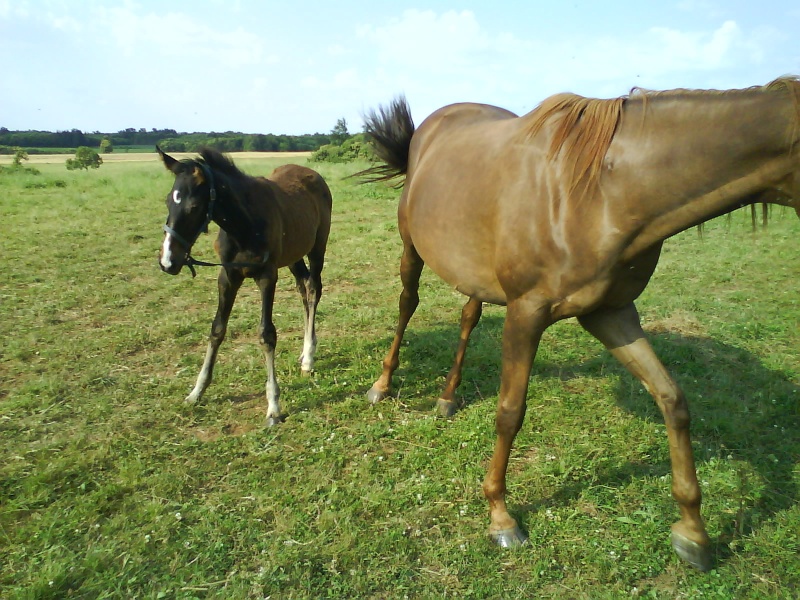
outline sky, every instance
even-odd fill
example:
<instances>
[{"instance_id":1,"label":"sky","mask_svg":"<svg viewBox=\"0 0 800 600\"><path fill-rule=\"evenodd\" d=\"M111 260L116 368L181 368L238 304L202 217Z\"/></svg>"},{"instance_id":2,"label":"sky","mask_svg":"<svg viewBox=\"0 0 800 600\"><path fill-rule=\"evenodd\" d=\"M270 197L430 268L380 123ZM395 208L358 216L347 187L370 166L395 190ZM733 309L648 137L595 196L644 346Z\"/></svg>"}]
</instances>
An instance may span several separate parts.
<instances>
[{"instance_id":1,"label":"sky","mask_svg":"<svg viewBox=\"0 0 800 600\"><path fill-rule=\"evenodd\" d=\"M800 75L800 0L515 0L425 0L418 2L371 0L129 0L0 0L0 126L15 130L114 132L128 128L174 129L180 132L227 132L288 134L329 133L343 117L351 134L361 131L365 112L404 93L417 124L442 105L466 101L494 104L523 115L551 94L567 91L603 99L627 94L633 87L723 89L761 85L785 74Z\"/></svg>"}]
</instances>

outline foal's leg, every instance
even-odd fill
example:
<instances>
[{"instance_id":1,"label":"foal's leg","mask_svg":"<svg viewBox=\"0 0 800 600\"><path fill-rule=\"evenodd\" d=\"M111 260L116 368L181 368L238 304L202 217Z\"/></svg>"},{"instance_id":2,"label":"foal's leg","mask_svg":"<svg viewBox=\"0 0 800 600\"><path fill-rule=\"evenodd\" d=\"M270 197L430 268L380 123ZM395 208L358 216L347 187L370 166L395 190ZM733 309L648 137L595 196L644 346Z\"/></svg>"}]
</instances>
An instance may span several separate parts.
<instances>
[{"instance_id":1,"label":"foal's leg","mask_svg":"<svg viewBox=\"0 0 800 600\"><path fill-rule=\"evenodd\" d=\"M285 420L281 414L279 402L280 392L275 369L275 354L277 335L272 316L274 297L277 279L277 267L269 264L262 275L258 277L257 282L262 297L262 314L259 329L259 340L264 352L267 371L266 394L268 403L267 414L267 426L273 426Z\"/></svg>"},{"instance_id":2,"label":"foal's leg","mask_svg":"<svg viewBox=\"0 0 800 600\"><path fill-rule=\"evenodd\" d=\"M220 272L218 278L218 308L212 324L206 355L194 389L186 398L186 402L195 403L200 399L212 380L213 370L219 347L225 337L228 322L235 299L243 280L241 272L237 270L227 271L224 267Z\"/></svg>"},{"instance_id":3,"label":"foal's leg","mask_svg":"<svg viewBox=\"0 0 800 600\"><path fill-rule=\"evenodd\" d=\"M304 333L303 348L299 358L299 362L301 366L301 370L304 374L313 372L314 357L316 346L316 336L313 326L309 328L310 314L312 304L309 303L309 271L302 259L289 267L295 278L296 284L296 288L302 299L304 310Z\"/></svg>"},{"instance_id":4,"label":"foal's leg","mask_svg":"<svg viewBox=\"0 0 800 600\"><path fill-rule=\"evenodd\" d=\"M507 467L514 439L523 422L526 410L526 397L531 368L542 335L549 322L549 310L539 302L519 299L508 304L507 315L504 325L502 343L502 374L496 418L496 430L497 436L494 451L483 486L484 494L489 503L490 515L490 537L501 547L513 547L525 543L527 538L513 518L508 513L505 500Z\"/></svg>"},{"instance_id":5,"label":"foal's leg","mask_svg":"<svg viewBox=\"0 0 800 600\"><path fill-rule=\"evenodd\" d=\"M458 410L458 405L455 399L455 393L461 382L463 364L470 335L477 324L482 314L482 302L471 297L462 309L459 341L453 366L447 375L445 388L438 401L438 408L441 415L447 417L451 416Z\"/></svg>"},{"instance_id":6,"label":"foal's leg","mask_svg":"<svg viewBox=\"0 0 800 600\"><path fill-rule=\"evenodd\" d=\"M302 372L306 374L313 372L317 341L315 329L316 310L322 293L322 284L321 275L324 259L312 252L309 256L310 271L302 259L289 267L295 278L297 289L301 296L304 307L304 336L303 349L299 359Z\"/></svg>"},{"instance_id":7,"label":"foal's leg","mask_svg":"<svg viewBox=\"0 0 800 600\"><path fill-rule=\"evenodd\" d=\"M389 393L392 375L399 366L399 351L405 330L419 303L419 297L418 292L420 275L424 266L424 262L410 242L404 241L404 247L401 259L400 274L403 287L399 301L399 318L393 342L383 362L383 369L381 374L368 392L367 396L370 402L375 403L383 399Z\"/></svg>"},{"instance_id":8,"label":"foal's leg","mask_svg":"<svg viewBox=\"0 0 800 600\"><path fill-rule=\"evenodd\" d=\"M672 526L672 545L678 555L694 567L704 572L711 568L710 541L700 514L701 494L697 479L689 431L690 419L688 407L684 394L659 360L645 337L635 307L632 303L621 309L604 309L578 318L583 327L603 343L618 360L635 376L640 380L659 406L666 424L672 468L672 494L679 506L681 519Z\"/></svg>"}]
</instances>

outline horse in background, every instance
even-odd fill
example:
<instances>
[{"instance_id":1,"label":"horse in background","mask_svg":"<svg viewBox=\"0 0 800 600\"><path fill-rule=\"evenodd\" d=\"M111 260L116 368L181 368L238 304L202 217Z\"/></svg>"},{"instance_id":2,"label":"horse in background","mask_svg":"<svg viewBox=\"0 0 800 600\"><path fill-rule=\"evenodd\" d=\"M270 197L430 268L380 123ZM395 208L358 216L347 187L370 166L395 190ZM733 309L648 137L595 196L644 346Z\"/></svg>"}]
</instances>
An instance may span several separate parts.
<instances>
[{"instance_id":1,"label":"horse in background","mask_svg":"<svg viewBox=\"0 0 800 600\"><path fill-rule=\"evenodd\" d=\"M651 393L665 418L672 468L672 492L681 516L672 527L672 546L681 558L703 572L711 568L710 542L700 511L701 499L689 434L690 416L685 396L647 342L634 302L651 279L665 238L741 207L760 202L794 207L800 216L800 80L787 76L764 86L728 91L677 90L658 92L635 90L628 96L603 101L564 93L549 98L523 117L492 105L465 103L450 105L435 111L416 129L404 97L366 115L366 129L383 164L360 173L369 182L405 177L397 215L403 245L398 325L381 374L367 395L375 403L389 394L405 329L418 304L419 277L425 264L469 299L462 312L460 344L438 407L447 416L456 410L455 395L468 338L481 315L481 302L507 306L502 338L502 367L496 422L497 439L483 487L490 508L490 537L503 547L522 545L527 539L506 507L506 474L513 441L524 420L530 371L543 331L559 320L575 316Z\"/></svg>"}]
</instances>

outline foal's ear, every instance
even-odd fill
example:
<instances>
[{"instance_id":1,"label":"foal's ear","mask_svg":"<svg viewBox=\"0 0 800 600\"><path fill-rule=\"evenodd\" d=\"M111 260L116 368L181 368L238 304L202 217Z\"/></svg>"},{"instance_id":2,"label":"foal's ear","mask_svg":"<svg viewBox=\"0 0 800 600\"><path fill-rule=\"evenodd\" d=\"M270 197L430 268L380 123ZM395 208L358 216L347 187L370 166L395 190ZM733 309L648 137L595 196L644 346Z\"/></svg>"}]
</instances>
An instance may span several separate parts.
<instances>
[{"instance_id":1,"label":"foal's ear","mask_svg":"<svg viewBox=\"0 0 800 600\"><path fill-rule=\"evenodd\" d=\"M178 161L172 157L162 151L158 145L156 145L156 149L161 159L164 164L166 169L173 172L175 167L178 163Z\"/></svg>"},{"instance_id":2,"label":"foal's ear","mask_svg":"<svg viewBox=\"0 0 800 600\"><path fill-rule=\"evenodd\" d=\"M200 185L205 182L205 175L203 171L199 166L194 166L193 177L195 185Z\"/></svg>"}]
</instances>

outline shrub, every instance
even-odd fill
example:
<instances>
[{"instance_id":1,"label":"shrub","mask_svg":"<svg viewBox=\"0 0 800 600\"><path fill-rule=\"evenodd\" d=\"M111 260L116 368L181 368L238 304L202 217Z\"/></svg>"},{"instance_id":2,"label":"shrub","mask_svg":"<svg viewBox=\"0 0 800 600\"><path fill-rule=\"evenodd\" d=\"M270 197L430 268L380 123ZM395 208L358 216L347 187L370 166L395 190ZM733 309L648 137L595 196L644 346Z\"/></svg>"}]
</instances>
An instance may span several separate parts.
<instances>
[{"instance_id":1,"label":"shrub","mask_svg":"<svg viewBox=\"0 0 800 600\"><path fill-rule=\"evenodd\" d=\"M77 147L75 158L67 159L66 164L67 170L85 169L88 171L89 168L97 169L104 162L97 152L86 146Z\"/></svg>"},{"instance_id":2,"label":"shrub","mask_svg":"<svg viewBox=\"0 0 800 600\"><path fill-rule=\"evenodd\" d=\"M375 161L375 156L371 146L366 140L364 134L358 134L347 139L340 145L330 144L320 147L309 159L314 162L327 162L338 163L349 162L360 159Z\"/></svg>"}]
</instances>

